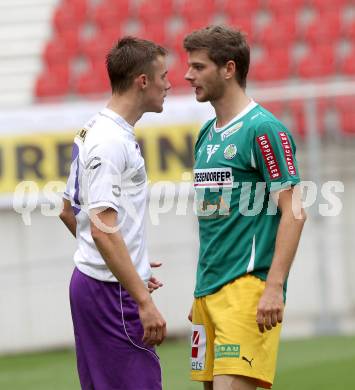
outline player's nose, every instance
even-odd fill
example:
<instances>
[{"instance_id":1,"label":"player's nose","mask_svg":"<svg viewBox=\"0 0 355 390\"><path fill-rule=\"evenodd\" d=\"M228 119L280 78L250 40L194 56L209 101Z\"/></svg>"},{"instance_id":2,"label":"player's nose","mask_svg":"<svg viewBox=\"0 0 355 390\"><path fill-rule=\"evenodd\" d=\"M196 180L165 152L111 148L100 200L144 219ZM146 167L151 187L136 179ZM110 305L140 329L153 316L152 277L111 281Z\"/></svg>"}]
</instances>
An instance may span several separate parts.
<instances>
[{"instance_id":1,"label":"player's nose","mask_svg":"<svg viewBox=\"0 0 355 390\"><path fill-rule=\"evenodd\" d=\"M190 68L189 68L184 77L186 79L184 80L190 81L194 80L193 79L192 73Z\"/></svg>"}]
</instances>

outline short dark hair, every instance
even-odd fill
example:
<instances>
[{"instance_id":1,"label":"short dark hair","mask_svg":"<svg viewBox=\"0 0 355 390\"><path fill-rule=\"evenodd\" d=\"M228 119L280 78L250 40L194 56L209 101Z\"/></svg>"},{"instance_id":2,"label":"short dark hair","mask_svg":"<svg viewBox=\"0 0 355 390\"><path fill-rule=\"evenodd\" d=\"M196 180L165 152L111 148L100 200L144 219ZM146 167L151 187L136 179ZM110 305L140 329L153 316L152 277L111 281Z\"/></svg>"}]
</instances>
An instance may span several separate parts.
<instances>
[{"instance_id":1,"label":"short dark hair","mask_svg":"<svg viewBox=\"0 0 355 390\"><path fill-rule=\"evenodd\" d=\"M147 74L150 78L152 75L152 63L159 55L164 56L168 53L164 48L151 41L129 36L127 36L117 41L117 42L111 49L106 58L106 66L111 85L112 92L125 92L132 85L134 78L141 74Z\"/></svg>"},{"instance_id":2,"label":"short dark hair","mask_svg":"<svg viewBox=\"0 0 355 390\"><path fill-rule=\"evenodd\" d=\"M246 35L240 30L236 30L227 26L217 25L212 25L205 28L194 31L185 37L183 44L186 51L190 52L203 49L207 50L208 57L219 67L224 65L231 60L235 62L236 66L236 79L238 83L242 88L246 88L246 80L249 69L250 59L250 49L246 39Z\"/></svg>"}]
</instances>

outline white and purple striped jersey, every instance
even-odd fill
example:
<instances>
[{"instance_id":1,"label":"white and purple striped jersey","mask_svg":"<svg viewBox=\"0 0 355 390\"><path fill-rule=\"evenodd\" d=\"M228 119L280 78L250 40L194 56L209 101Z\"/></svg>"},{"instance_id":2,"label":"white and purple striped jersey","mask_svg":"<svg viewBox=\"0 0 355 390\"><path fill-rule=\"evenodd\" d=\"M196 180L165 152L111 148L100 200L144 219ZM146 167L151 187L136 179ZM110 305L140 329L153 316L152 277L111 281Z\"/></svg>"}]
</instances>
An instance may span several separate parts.
<instances>
[{"instance_id":1,"label":"white and purple striped jersey","mask_svg":"<svg viewBox=\"0 0 355 390\"><path fill-rule=\"evenodd\" d=\"M98 251L91 235L89 212L99 208L112 208L118 212L117 226L125 242L134 265L141 278L146 284L151 275L146 246L145 221L145 216L147 189L147 181L144 160L140 152L139 146L135 139L134 128L121 117L106 107L86 123L83 129L79 131L74 140L70 172L64 197L70 201L77 221L76 236L78 247L73 258L78 269L85 274L102 281L118 281L110 271L101 255Z\"/></svg>"}]
</instances>

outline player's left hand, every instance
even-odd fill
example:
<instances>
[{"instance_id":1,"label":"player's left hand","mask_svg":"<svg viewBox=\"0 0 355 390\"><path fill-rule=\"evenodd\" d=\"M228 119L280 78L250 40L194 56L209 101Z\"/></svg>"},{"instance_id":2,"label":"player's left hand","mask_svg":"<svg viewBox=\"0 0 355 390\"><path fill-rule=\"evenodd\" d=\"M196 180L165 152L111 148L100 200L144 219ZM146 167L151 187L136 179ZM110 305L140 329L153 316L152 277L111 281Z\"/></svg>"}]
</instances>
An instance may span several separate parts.
<instances>
[{"instance_id":1,"label":"player's left hand","mask_svg":"<svg viewBox=\"0 0 355 390\"><path fill-rule=\"evenodd\" d=\"M262 333L266 330L270 330L283 320L284 305L283 300L283 288L278 286L271 286L266 284L266 286L262 296L261 296L257 310L256 322L257 322L260 332Z\"/></svg>"},{"instance_id":2,"label":"player's left hand","mask_svg":"<svg viewBox=\"0 0 355 390\"><path fill-rule=\"evenodd\" d=\"M152 275L148 282L148 289L150 293L154 292L154 291L163 286L163 282L162 284L157 278ZM153 268L157 268L161 266L163 264L160 262L150 262L150 266Z\"/></svg>"}]
</instances>

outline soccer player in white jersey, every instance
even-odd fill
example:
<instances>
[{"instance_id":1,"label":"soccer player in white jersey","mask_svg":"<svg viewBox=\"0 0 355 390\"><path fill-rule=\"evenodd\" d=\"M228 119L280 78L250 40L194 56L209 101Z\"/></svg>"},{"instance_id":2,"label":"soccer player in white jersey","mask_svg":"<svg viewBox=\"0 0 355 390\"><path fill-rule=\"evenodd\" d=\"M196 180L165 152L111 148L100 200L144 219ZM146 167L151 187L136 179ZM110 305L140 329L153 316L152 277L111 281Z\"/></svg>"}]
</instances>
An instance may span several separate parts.
<instances>
[{"instance_id":1,"label":"soccer player in white jersey","mask_svg":"<svg viewBox=\"0 0 355 390\"><path fill-rule=\"evenodd\" d=\"M278 119L247 96L245 89L249 65L249 49L245 36L240 31L222 26L212 26L192 32L184 39L184 47L188 54L188 70L185 77L193 86L197 102L211 102L216 115L201 128L195 147L194 185L196 191L197 207L199 226L200 248L193 307L190 317L193 325L191 361L191 379L203 382L205 390L255 390L257 386L270 389L274 378L286 289L287 278L299 241L305 218L305 214L297 195L297 185L300 181L292 135Z\"/></svg>"},{"instance_id":2,"label":"soccer player in white jersey","mask_svg":"<svg viewBox=\"0 0 355 390\"><path fill-rule=\"evenodd\" d=\"M166 337L166 323L154 304L148 288L156 288L160 285L152 276L147 254L144 218L146 203L147 180L144 161L134 135L134 125L145 112L162 112L164 99L170 87L165 60L166 50L150 41L125 36L108 53L106 64L112 90L112 96L106 107L89 120L78 133L74 141L71 167L64 198L64 207L60 217L72 234L76 237L78 246L74 256L75 266L70 285L70 299L76 346L78 372L82 388L87 389L161 390L161 373L159 361L153 345L159 345Z\"/></svg>"}]
</instances>

